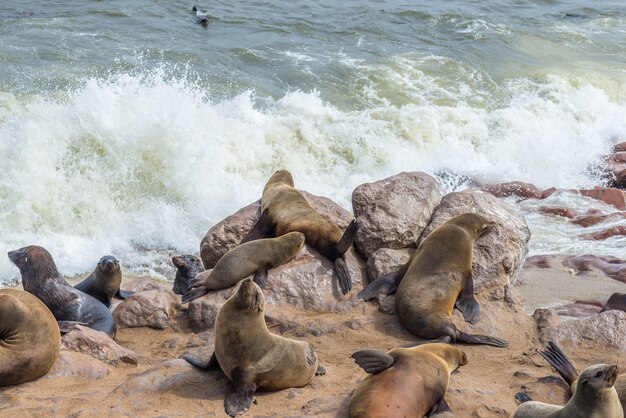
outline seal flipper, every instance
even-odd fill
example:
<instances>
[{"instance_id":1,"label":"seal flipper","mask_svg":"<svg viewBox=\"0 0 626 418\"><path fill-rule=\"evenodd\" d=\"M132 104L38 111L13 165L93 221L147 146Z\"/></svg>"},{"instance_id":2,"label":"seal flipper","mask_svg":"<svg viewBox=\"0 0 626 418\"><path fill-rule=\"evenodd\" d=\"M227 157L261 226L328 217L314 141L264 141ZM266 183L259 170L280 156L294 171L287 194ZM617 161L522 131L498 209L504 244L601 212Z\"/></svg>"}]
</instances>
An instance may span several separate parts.
<instances>
[{"instance_id":1,"label":"seal flipper","mask_svg":"<svg viewBox=\"0 0 626 418\"><path fill-rule=\"evenodd\" d=\"M257 387L255 380L257 376L253 368L242 369L237 367L232 372L232 382L230 387L230 391L226 396L224 403L226 413L232 417L242 414L247 411L250 407L253 399L253 395Z\"/></svg>"},{"instance_id":2,"label":"seal flipper","mask_svg":"<svg viewBox=\"0 0 626 418\"><path fill-rule=\"evenodd\" d=\"M318 376L324 376L326 373L326 369L322 366L318 364L315 375Z\"/></svg>"},{"instance_id":3,"label":"seal flipper","mask_svg":"<svg viewBox=\"0 0 626 418\"><path fill-rule=\"evenodd\" d=\"M473 277L471 273L464 287L457 300L455 305L457 309L462 312L465 321L475 324L479 321L480 315L480 307L474 296L473 289Z\"/></svg>"},{"instance_id":4,"label":"seal flipper","mask_svg":"<svg viewBox=\"0 0 626 418\"><path fill-rule=\"evenodd\" d=\"M117 290L116 296L120 299L126 299L133 295L134 295L135 292L122 290L121 288Z\"/></svg>"},{"instance_id":5,"label":"seal flipper","mask_svg":"<svg viewBox=\"0 0 626 418\"><path fill-rule=\"evenodd\" d=\"M368 373L375 374L383 371L390 367L395 361L394 357L386 353L375 350L361 350L352 354L352 357L358 365Z\"/></svg>"},{"instance_id":6,"label":"seal flipper","mask_svg":"<svg viewBox=\"0 0 626 418\"><path fill-rule=\"evenodd\" d=\"M89 324L77 321L61 320L56 322L57 323L61 332L61 334L66 334L73 330L76 325L82 325L80 326L90 327L90 325Z\"/></svg>"},{"instance_id":7,"label":"seal flipper","mask_svg":"<svg viewBox=\"0 0 626 418\"><path fill-rule=\"evenodd\" d=\"M215 353L213 353L209 360L203 360L196 356L192 355L188 353L186 353L181 357L192 365L200 369L205 370L210 370L219 367L219 364L216 357Z\"/></svg>"},{"instance_id":8,"label":"seal flipper","mask_svg":"<svg viewBox=\"0 0 626 418\"><path fill-rule=\"evenodd\" d=\"M365 300L369 300L380 294L384 294L387 295L395 292L400 283L403 278L406 271L406 267L403 267L395 272L388 273L378 278L369 284L367 287L360 291L356 297Z\"/></svg>"},{"instance_id":9,"label":"seal flipper","mask_svg":"<svg viewBox=\"0 0 626 418\"><path fill-rule=\"evenodd\" d=\"M338 255L343 255L350 247L353 243L355 239L357 230L358 232L359 225L356 219L353 219L349 225L344 232L340 241L336 244L335 249Z\"/></svg>"},{"instance_id":10,"label":"seal flipper","mask_svg":"<svg viewBox=\"0 0 626 418\"><path fill-rule=\"evenodd\" d=\"M352 288L352 283L348 267L343 257L335 258L334 265L334 269L337 274L340 287L344 295L348 293Z\"/></svg>"},{"instance_id":11,"label":"seal flipper","mask_svg":"<svg viewBox=\"0 0 626 418\"><path fill-rule=\"evenodd\" d=\"M208 293L208 291L205 286L199 286L201 287L197 287L193 288L182 297L182 303L186 303L196 299Z\"/></svg>"},{"instance_id":12,"label":"seal flipper","mask_svg":"<svg viewBox=\"0 0 626 418\"><path fill-rule=\"evenodd\" d=\"M263 212L253 227L241 241L240 244L251 241L260 239L265 237L272 231L273 225L269 216L266 212Z\"/></svg>"},{"instance_id":13,"label":"seal flipper","mask_svg":"<svg viewBox=\"0 0 626 418\"><path fill-rule=\"evenodd\" d=\"M556 344L550 341L545 351L539 351L539 353L559 374L570 387L579 375L573 365L566 356Z\"/></svg>"},{"instance_id":14,"label":"seal flipper","mask_svg":"<svg viewBox=\"0 0 626 418\"><path fill-rule=\"evenodd\" d=\"M521 404L527 402L532 401L532 399L528 394L521 392L520 392L515 395L515 399Z\"/></svg>"},{"instance_id":15,"label":"seal flipper","mask_svg":"<svg viewBox=\"0 0 626 418\"><path fill-rule=\"evenodd\" d=\"M457 330L456 342L461 342L470 344L474 344L489 345L498 347L503 348L508 347L508 341L495 337L473 334L467 334Z\"/></svg>"},{"instance_id":16,"label":"seal flipper","mask_svg":"<svg viewBox=\"0 0 626 418\"><path fill-rule=\"evenodd\" d=\"M253 280L254 284L255 282L262 290L265 286L265 285L268 275L269 267L268 265L264 265L259 267L259 268L254 275Z\"/></svg>"},{"instance_id":17,"label":"seal flipper","mask_svg":"<svg viewBox=\"0 0 626 418\"><path fill-rule=\"evenodd\" d=\"M454 415L451 409L443 397L442 398L439 403L438 403L432 407L427 416L430 417L438 417L442 418L447 417L453 417Z\"/></svg>"}]
</instances>

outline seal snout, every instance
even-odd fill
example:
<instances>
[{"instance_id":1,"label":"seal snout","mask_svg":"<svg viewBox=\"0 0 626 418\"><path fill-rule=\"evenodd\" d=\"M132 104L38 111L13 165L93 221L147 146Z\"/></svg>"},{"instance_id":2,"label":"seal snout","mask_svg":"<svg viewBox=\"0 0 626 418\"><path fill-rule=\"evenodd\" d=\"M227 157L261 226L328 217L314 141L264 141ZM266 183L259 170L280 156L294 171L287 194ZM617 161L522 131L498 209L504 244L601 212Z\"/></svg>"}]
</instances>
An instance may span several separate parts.
<instances>
[{"instance_id":1,"label":"seal snout","mask_svg":"<svg viewBox=\"0 0 626 418\"><path fill-rule=\"evenodd\" d=\"M607 384L612 385L616 382L618 374L618 366L616 365L612 365L610 367L609 365L606 375Z\"/></svg>"}]
</instances>

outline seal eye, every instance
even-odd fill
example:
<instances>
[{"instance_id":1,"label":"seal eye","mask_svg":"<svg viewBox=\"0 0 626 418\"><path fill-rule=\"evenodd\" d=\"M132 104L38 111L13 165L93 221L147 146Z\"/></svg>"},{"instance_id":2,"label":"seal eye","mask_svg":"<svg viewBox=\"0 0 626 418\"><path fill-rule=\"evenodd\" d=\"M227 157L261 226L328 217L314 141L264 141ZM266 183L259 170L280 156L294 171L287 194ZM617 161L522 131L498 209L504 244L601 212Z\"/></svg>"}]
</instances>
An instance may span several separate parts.
<instances>
[{"instance_id":1,"label":"seal eye","mask_svg":"<svg viewBox=\"0 0 626 418\"><path fill-rule=\"evenodd\" d=\"M595 375L595 378L599 378L603 373L602 371L598 371Z\"/></svg>"}]
</instances>

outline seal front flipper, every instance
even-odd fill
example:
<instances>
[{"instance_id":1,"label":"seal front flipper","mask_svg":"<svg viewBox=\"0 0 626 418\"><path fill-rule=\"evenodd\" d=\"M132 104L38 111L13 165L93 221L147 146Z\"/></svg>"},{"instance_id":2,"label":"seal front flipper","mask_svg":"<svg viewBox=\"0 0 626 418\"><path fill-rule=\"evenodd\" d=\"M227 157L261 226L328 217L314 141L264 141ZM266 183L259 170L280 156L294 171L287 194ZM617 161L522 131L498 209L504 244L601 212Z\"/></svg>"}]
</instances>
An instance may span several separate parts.
<instances>
[{"instance_id":1,"label":"seal front flipper","mask_svg":"<svg viewBox=\"0 0 626 418\"><path fill-rule=\"evenodd\" d=\"M116 296L117 297L120 299L126 299L133 295L134 295L135 292L122 290L123 289L118 289Z\"/></svg>"},{"instance_id":2,"label":"seal front flipper","mask_svg":"<svg viewBox=\"0 0 626 418\"><path fill-rule=\"evenodd\" d=\"M569 386L578 378L578 374L573 365L566 356L556 344L550 341L545 351L539 351L539 353L559 374Z\"/></svg>"},{"instance_id":3,"label":"seal front flipper","mask_svg":"<svg viewBox=\"0 0 626 418\"><path fill-rule=\"evenodd\" d=\"M269 235L272 230L273 226L272 222L267 212L263 212L255 224L245 237L241 240L240 244L251 241L263 238Z\"/></svg>"},{"instance_id":4,"label":"seal front flipper","mask_svg":"<svg viewBox=\"0 0 626 418\"><path fill-rule=\"evenodd\" d=\"M338 255L343 255L350 247L353 243L355 239L357 231L358 231L359 225L356 219L353 219L349 225L344 232L339 242L337 243L335 248Z\"/></svg>"},{"instance_id":5,"label":"seal front flipper","mask_svg":"<svg viewBox=\"0 0 626 418\"><path fill-rule=\"evenodd\" d=\"M264 265L259 267L259 268L254 275L253 280L262 290L265 286L266 281L268 276L269 267L268 265Z\"/></svg>"},{"instance_id":6,"label":"seal front flipper","mask_svg":"<svg viewBox=\"0 0 626 418\"><path fill-rule=\"evenodd\" d=\"M340 287L344 295L348 293L352 288L352 283L349 271L346 263L343 257L338 257L340 258L335 259L334 265L334 269L337 274Z\"/></svg>"},{"instance_id":7,"label":"seal front flipper","mask_svg":"<svg viewBox=\"0 0 626 418\"><path fill-rule=\"evenodd\" d=\"M357 298L365 300L369 300L379 295L386 295L394 293L399 285L406 271L404 267L395 272L388 273L378 278L371 283L357 295Z\"/></svg>"},{"instance_id":8,"label":"seal front flipper","mask_svg":"<svg viewBox=\"0 0 626 418\"><path fill-rule=\"evenodd\" d=\"M182 297L182 303L186 303L196 299L208 293L208 291L205 286L199 286L201 287L197 287L193 288Z\"/></svg>"},{"instance_id":9,"label":"seal front flipper","mask_svg":"<svg viewBox=\"0 0 626 418\"><path fill-rule=\"evenodd\" d=\"M480 307L474 296L473 291L473 278L471 272L468 279L454 306L462 312L465 321L475 324L479 321L480 313Z\"/></svg>"},{"instance_id":10,"label":"seal front flipper","mask_svg":"<svg viewBox=\"0 0 626 418\"><path fill-rule=\"evenodd\" d=\"M495 337L473 334L467 334L457 330L456 342L460 342L472 344L490 345L502 348L508 347L508 343L506 340Z\"/></svg>"},{"instance_id":11,"label":"seal front flipper","mask_svg":"<svg viewBox=\"0 0 626 418\"><path fill-rule=\"evenodd\" d=\"M204 360L196 356L192 355L188 353L186 353L181 357L192 365L200 369L205 370L211 370L220 367L216 356L214 352L208 360Z\"/></svg>"},{"instance_id":12,"label":"seal front flipper","mask_svg":"<svg viewBox=\"0 0 626 418\"><path fill-rule=\"evenodd\" d=\"M386 353L375 350L362 350L354 353L351 356L360 367L364 369L367 373L376 374L389 368L395 361L394 357Z\"/></svg>"},{"instance_id":13,"label":"seal front flipper","mask_svg":"<svg viewBox=\"0 0 626 418\"><path fill-rule=\"evenodd\" d=\"M237 367L232 372L232 381L230 391L226 396L224 403L226 413L232 417L242 414L247 411L250 407L253 399L253 395L257 387L255 380L256 378L256 374L253 368L244 369Z\"/></svg>"}]
</instances>

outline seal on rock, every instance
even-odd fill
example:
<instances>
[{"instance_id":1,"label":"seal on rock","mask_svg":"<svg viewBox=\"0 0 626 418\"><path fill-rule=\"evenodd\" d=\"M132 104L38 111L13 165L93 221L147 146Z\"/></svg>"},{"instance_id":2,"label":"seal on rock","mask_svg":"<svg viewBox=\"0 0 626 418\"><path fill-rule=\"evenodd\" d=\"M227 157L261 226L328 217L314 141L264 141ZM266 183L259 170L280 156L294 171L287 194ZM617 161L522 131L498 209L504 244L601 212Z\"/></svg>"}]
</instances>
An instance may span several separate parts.
<instances>
[{"instance_id":1,"label":"seal on rock","mask_svg":"<svg viewBox=\"0 0 626 418\"><path fill-rule=\"evenodd\" d=\"M419 337L427 339L436 339L442 342L461 342L473 344L486 344L504 348L509 344L504 340L494 337L470 334L459 331L451 320L451 315L455 306L462 312L465 320L472 323L478 323L480 308L473 294L472 261L472 249L475 241L494 227L495 223L475 213L465 213L452 218L440 226L423 241L406 265L399 270L380 277L359 293L358 297L368 300L380 293L388 294L396 291L396 313L404 326Z\"/></svg>"},{"instance_id":2,"label":"seal on rock","mask_svg":"<svg viewBox=\"0 0 626 418\"><path fill-rule=\"evenodd\" d=\"M374 350L361 350L352 355L358 365L370 374L360 384L353 394L349 408L349 418L398 417L413 417L420 418L434 413L451 412L444 398L448 387L450 374L459 367L467 363L467 357L464 352L451 345L438 343L431 343L408 348L395 348L386 353Z\"/></svg>"},{"instance_id":3,"label":"seal on rock","mask_svg":"<svg viewBox=\"0 0 626 418\"><path fill-rule=\"evenodd\" d=\"M56 361L60 351L60 332L58 324L49 309L35 296L25 291L14 289L0 289L0 386L14 385L26 382L45 375Z\"/></svg>"},{"instance_id":4,"label":"seal on rock","mask_svg":"<svg viewBox=\"0 0 626 418\"><path fill-rule=\"evenodd\" d=\"M181 255L177 256L172 256L172 264L177 268L177 272L175 278L173 286L173 290L175 294L183 295L190 290L189 282L205 270L201 260L197 257L193 255Z\"/></svg>"},{"instance_id":5,"label":"seal on rock","mask_svg":"<svg viewBox=\"0 0 626 418\"><path fill-rule=\"evenodd\" d=\"M210 290L216 290L231 287L247 276L254 274L254 282L263 288L267 277L269 268L277 266L293 259L305 243L305 235L299 232L291 232L276 238L259 239L241 244L229 251L220 259L212 270L208 270L199 274L189 282L190 290L182 297L182 302L186 303L204 295Z\"/></svg>"},{"instance_id":6,"label":"seal on rock","mask_svg":"<svg viewBox=\"0 0 626 418\"><path fill-rule=\"evenodd\" d=\"M518 393L515 398L522 403L515 413L513 418L624 418L624 413L614 386L618 373L617 365L598 364L587 368L580 375L573 395L566 405L562 406L552 405L533 401L526 393Z\"/></svg>"},{"instance_id":7,"label":"seal on rock","mask_svg":"<svg viewBox=\"0 0 626 418\"><path fill-rule=\"evenodd\" d=\"M286 170L279 170L269 179L264 188L261 201L261 217L241 243L268 236L280 236L293 231L299 231L305 234L307 243L323 255L334 261L334 267L338 277L340 286L343 294L347 294L352 289L352 284L350 274L343 256L352 244L355 238L358 227L356 220L352 221L343 234L337 225L315 211L306 200L303 195L294 188L294 182L291 173Z\"/></svg>"},{"instance_id":8,"label":"seal on rock","mask_svg":"<svg viewBox=\"0 0 626 418\"><path fill-rule=\"evenodd\" d=\"M109 255L101 257L94 271L84 280L73 287L101 301L106 307L110 308L112 296L116 296L121 299L125 299L130 296L135 292L124 291L120 289L122 278L122 274L119 262L115 257Z\"/></svg>"},{"instance_id":9,"label":"seal on rock","mask_svg":"<svg viewBox=\"0 0 626 418\"><path fill-rule=\"evenodd\" d=\"M11 260L21 271L23 289L39 298L50 310L59 323L61 331L67 331L71 325L77 323L88 326L98 331L102 331L114 338L116 328L116 324L110 311L103 303L89 295L69 285L60 275L52 257L45 248L38 246L28 246L9 252L8 255Z\"/></svg>"},{"instance_id":10,"label":"seal on rock","mask_svg":"<svg viewBox=\"0 0 626 418\"><path fill-rule=\"evenodd\" d=\"M242 281L235 293L226 301L219 311L215 323L215 352L207 364L187 353L182 357L195 366L206 369L218 366L232 382L224 403L226 413L231 416L242 414L250 408L256 388L279 390L294 387L301 387L307 385L315 374L324 374L324 369L318 365L318 358L313 348L309 343L289 339L270 333L265 322L264 313L265 298L260 287L249 278Z\"/></svg>"}]
</instances>

